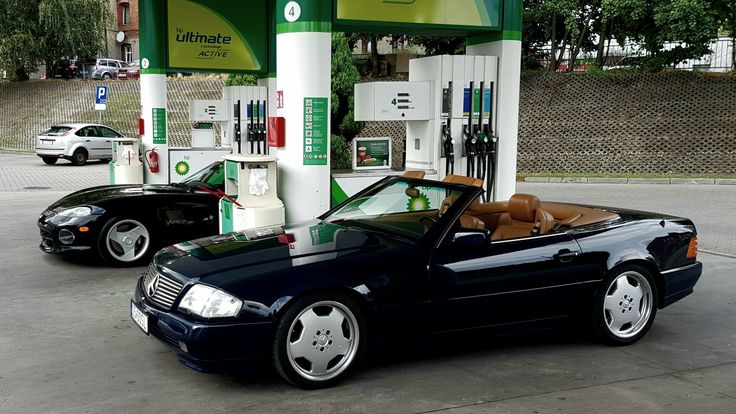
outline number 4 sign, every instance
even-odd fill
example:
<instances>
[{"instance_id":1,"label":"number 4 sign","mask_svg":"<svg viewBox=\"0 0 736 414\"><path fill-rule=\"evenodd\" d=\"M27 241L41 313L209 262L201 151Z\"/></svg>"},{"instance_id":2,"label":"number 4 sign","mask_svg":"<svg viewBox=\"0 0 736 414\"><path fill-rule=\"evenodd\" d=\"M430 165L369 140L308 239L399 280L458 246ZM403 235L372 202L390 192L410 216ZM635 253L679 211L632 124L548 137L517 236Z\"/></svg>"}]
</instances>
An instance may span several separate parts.
<instances>
[{"instance_id":1,"label":"number 4 sign","mask_svg":"<svg viewBox=\"0 0 736 414\"><path fill-rule=\"evenodd\" d=\"M295 1L291 1L286 4L284 11L284 18L289 22L294 22L298 20L301 14L301 8L299 4Z\"/></svg>"}]
</instances>

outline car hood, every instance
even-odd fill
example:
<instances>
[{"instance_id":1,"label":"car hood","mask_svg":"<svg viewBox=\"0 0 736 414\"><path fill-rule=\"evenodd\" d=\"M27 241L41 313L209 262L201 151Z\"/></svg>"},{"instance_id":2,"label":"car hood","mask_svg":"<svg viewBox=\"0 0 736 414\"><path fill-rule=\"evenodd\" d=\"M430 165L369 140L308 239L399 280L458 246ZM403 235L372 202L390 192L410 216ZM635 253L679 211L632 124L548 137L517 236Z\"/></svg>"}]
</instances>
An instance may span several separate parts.
<instances>
[{"instance_id":1,"label":"car hood","mask_svg":"<svg viewBox=\"0 0 736 414\"><path fill-rule=\"evenodd\" d=\"M108 185L88 188L69 194L51 205L48 209L53 211L57 211L62 209L84 205L95 205L99 206L108 201L128 197L167 193L185 193L190 190L186 187L180 187L168 185Z\"/></svg>"},{"instance_id":2,"label":"car hood","mask_svg":"<svg viewBox=\"0 0 736 414\"><path fill-rule=\"evenodd\" d=\"M153 259L155 265L167 272L180 278L183 283L194 278L214 286L224 287L250 276L271 274L301 266L320 265L332 260L346 259L357 264L367 256L398 251L403 247L415 244L405 239L370 230L333 224L313 220L289 226L226 234L181 243L162 249Z\"/></svg>"}]
</instances>

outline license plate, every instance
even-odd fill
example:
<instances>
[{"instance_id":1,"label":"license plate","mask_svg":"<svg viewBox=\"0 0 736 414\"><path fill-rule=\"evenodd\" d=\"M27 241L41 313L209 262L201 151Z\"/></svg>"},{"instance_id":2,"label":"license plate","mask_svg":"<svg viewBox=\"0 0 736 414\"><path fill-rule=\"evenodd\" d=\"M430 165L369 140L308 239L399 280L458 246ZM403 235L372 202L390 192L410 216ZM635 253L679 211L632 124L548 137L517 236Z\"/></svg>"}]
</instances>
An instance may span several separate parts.
<instances>
[{"instance_id":1,"label":"license plate","mask_svg":"<svg viewBox=\"0 0 736 414\"><path fill-rule=\"evenodd\" d=\"M135 323L142 329L144 333L148 334L148 316L142 311L131 301L131 316Z\"/></svg>"}]
</instances>

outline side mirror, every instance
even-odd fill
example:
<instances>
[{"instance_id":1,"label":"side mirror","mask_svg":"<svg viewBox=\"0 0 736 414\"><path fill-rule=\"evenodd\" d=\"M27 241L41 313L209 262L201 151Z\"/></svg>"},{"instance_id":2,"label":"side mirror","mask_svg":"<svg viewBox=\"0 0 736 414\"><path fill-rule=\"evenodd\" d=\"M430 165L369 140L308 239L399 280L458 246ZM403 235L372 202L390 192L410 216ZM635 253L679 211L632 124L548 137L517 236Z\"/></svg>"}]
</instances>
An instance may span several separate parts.
<instances>
[{"instance_id":1,"label":"side mirror","mask_svg":"<svg viewBox=\"0 0 736 414\"><path fill-rule=\"evenodd\" d=\"M463 248L482 249L489 247L490 233L487 229L461 229L456 233L455 233L452 239L452 245Z\"/></svg>"}]
</instances>

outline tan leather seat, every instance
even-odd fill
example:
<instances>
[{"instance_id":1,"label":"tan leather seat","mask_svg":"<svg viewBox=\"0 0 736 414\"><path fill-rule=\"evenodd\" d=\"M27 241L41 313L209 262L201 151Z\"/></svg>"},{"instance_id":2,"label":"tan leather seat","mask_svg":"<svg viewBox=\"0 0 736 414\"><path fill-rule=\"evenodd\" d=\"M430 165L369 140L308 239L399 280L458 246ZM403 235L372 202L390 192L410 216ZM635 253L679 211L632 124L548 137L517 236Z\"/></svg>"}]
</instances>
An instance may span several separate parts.
<instances>
[{"instance_id":1,"label":"tan leather seat","mask_svg":"<svg viewBox=\"0 0 736 414\"><path fill-rule=\"evenodd\" d=\"M425 175L425 171L417 170L413 170L415 171L406 171L403 175L403 177L418 179L423 179Z\"/></svg>"},{"instance_id":2,"label":"tan leather seat","mask_svg":"<svg viewBox=\"0 0 736 414\"><path fill-rule=\"evenodd\" d=\"M476 198L468 207L465 212L460 218L460 223L462 228L475 229L485 229L486 227L485 223L481 220L468 213L474 210L478 210L480 206L480 198ZM470 177L455 175L448 175L441 181L456 184L460 184L481 187L484 185L482 180ZM451 195L443 201L440 211L441 216L456 200L456 196Z\"/></svg>"},{"instance_id":3,"label":"tan leather seat","mask_svg":"<svg viewBox=\"0 0 736 414\"><path fill-rule=\"evenodd\" d=\"M540 208L540 203L538 198L534 195L522 194L515 194L510 199L508 205L508 213L502 214L499 218L497 227L491 236L492 240L501 240L547 234L554 228L555 220L551 214Z\"/></svg>"}]
</instances>

